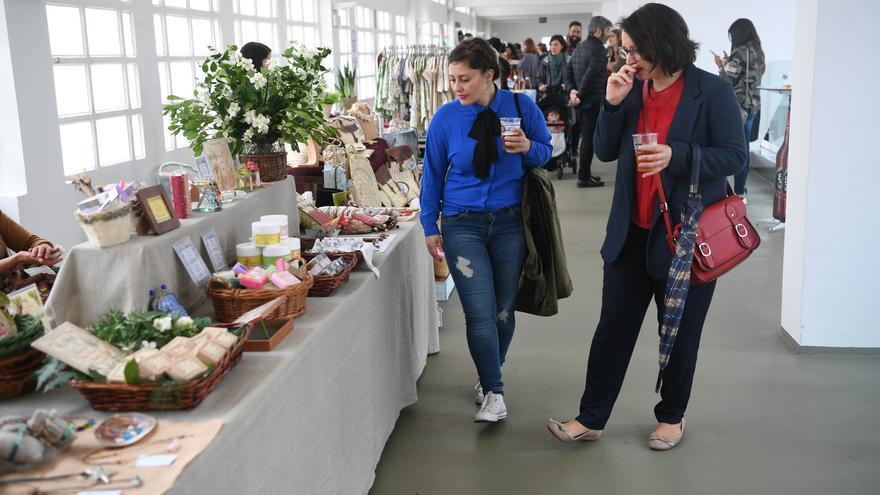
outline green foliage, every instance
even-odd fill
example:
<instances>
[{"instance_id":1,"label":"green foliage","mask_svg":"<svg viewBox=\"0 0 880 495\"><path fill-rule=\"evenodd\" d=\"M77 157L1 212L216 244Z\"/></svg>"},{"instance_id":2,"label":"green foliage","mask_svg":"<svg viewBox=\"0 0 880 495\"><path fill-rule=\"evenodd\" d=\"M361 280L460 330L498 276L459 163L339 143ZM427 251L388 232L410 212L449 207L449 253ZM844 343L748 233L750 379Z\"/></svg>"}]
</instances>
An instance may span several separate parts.
<instances>
[{"instance_id":1,"label":"green foliage","mask_svg":"<svg viewBox=\"0 0 880 495\"><path fill-rule=\"evenodd\" d=\"M340 96L342 98L356 97L355 83L356 79L356 69L352 69L346 64L343 68L337 69L336 76L336 91Z\"/></svg>"},{"instance_id":2,"label":"green foliage","mask_svg":"<svg viewBox=\"0 0 880 495\"><path fill-rule=\"evenodd\" d=\"M91 325L89 329L95 336L112 344L127 352L133 352L141 348L143 343L155 343L157 348L161 348L177 336L192 337L199 333L202 329L210 324L210 318L204 317L195 319L183 318L175 318L169 314L154 311L142 312L133 312L126 315L119 311L113 310L103 316L98 322ZM164 328L158 320L166 320L171 319L170 328Z\"/></svg>"},{"instance_id":3,"label":"green foliage","mask_svg":"<svg viewBox=\"0 0 880 495\"><path fill-rule=\"evenodd\" d=\"M169 96L170 103L164 106L164 114L170 117L169 129L173 135L182 135L190 141L195 155L201 155L204 141L225 136L234 155L239 154L247 143L265 147L281 140L293 144L307 141L310 136L321 143L330 137L330 132L326 129L319 101L325 89L323 76L328 70L321 65L330 52L326 47L313 51L292 45L282 52L285 64L256 72L253 63L241 56L236 45L231 45L222 52L213 52L202 64L203 79L199 81L191 98Z\"/></svg>"},{"instance_id":4,"label":"green foliage","mask_svg":"<svg viewBox=\"0 0 880 495\"><path fill-rule=\"evenodd\" d=\"M342 98L339 93L333 92L323 94L319 102L323 105L331 105L341 102Z\"/></svg>"},{"instance_id":5,"label":"green foliage","mask_svg":"<svg viewBox=\"0 0 880 495\"><path fill-rule=\"evenodd\" d=\"M140 383L140 379L139 366L135 359L131 359L126 365L124 369L124 374L125 380L127 384L132 384L136 385Z\"/></svg>"},{"instance_id":6,"label":"green foliage","mask_svg":"<svg viewBox=\"0 0 880 495\"><path fill-rule=\"evenodd\" d=\"M74 370L68 370L66 365L62 362L54 358L49 357L41 368L35 374L37 381L36 389L45 393L66 384L72 379L88 379L87 376Z\"/></svg>"},{"instance_id":7,"label":"green foliage","mask_svg":"<svg viewBox=\"0 0 880 495\"><path fill-rule=\"evenodd\" d=\"M31 315L18 315L14 317L15 324L18 330L15 334L0 340L0 359L20 354L28 350L32 342L44 334L44 330L40 319Z\"/></svg>"}]
</instances>

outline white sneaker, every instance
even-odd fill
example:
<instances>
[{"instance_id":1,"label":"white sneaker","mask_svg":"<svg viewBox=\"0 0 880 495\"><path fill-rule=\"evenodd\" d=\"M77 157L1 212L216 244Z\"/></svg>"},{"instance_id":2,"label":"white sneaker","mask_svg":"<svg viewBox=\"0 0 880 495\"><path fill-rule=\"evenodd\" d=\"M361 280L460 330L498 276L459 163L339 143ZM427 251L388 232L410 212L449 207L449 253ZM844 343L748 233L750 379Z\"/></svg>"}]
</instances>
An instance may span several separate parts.
<instances>
[{"instance_id":1,"label":"white sneaker","mask_svg":"<svg viewBox=\"0 0 880 495\"><path fill-rule=\"evenodd\" d=\"M473 390L474 394L474 400L477 405L482 405L484 398L484 394L483 389L479 380L479 378Z\"/></svg>"},{"instance_id":2,"label":"white sneaker","mask_svg":"<svg viewBox=\"0 0 880 495\"><path fill-rule=\"evenodd\" d=\"M502 395L491 392L487 393L479 411L475 414L474 421L478 423L496 422L507 417L507 409Z\"/></svg>"}]
</instances>

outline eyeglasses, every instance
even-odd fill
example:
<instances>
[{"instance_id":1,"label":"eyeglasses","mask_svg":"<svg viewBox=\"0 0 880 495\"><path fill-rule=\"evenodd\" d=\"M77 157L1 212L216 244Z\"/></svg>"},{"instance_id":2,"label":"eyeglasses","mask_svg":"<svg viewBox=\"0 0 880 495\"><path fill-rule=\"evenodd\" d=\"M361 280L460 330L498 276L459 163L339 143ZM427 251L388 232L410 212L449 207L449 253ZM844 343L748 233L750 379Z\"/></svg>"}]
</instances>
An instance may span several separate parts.
<instances>
[{"instance_id":1,"label":"eyeglasses","mask_svg":"<svg viewBox=\"0 0 880 495\"><path fill-rule=\"evenodd\" d=\"M626 59L631 55L638 60L642 58L637 48L632 48L634 49L629 50L623 47L618 48L618 53L620 57Z\"/></svg>"}]
</instances>

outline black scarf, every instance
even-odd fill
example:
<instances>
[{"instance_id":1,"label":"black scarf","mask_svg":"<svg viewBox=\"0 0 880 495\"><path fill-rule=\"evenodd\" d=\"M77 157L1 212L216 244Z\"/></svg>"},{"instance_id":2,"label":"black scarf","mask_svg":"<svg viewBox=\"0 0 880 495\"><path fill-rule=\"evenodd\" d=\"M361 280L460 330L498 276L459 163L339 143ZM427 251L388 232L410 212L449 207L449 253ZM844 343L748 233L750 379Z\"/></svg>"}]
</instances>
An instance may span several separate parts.
<instances>
[{"instance_id":1,"label":"black scarf","mask_svg":"<svg viewBox=\"0 0 880 495\"><path fill-rule=\"evenodd\" d=\"M477 140L474 150L473 157L473 164L477 177L483 179L489 177L489 168L492 162L497 161L499 157L497 146L495 138L501 135L501 129L500 120L496 113L488 107L478 114L468 135L471 138Z\"/></svg>"}]
</instances>

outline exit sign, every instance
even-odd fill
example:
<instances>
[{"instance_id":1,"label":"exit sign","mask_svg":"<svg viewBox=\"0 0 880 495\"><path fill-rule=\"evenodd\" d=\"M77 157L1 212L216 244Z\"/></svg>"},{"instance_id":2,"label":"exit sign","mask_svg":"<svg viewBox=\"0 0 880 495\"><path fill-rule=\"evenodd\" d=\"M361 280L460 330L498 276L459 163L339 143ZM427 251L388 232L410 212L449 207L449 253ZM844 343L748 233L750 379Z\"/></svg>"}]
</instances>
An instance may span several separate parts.
<instances>
[{"instance_id":1,"label":"exit sign","mask_svg":"<svg viewBox=\"0 0 880 495\"><path fill-rule=\"evenodd\" d=\"M539 23L543 24L547 23L547 17L539 17L538 20Z\"/></svg>"}]
</instances>

